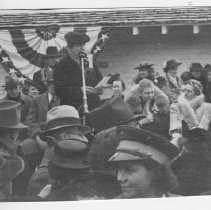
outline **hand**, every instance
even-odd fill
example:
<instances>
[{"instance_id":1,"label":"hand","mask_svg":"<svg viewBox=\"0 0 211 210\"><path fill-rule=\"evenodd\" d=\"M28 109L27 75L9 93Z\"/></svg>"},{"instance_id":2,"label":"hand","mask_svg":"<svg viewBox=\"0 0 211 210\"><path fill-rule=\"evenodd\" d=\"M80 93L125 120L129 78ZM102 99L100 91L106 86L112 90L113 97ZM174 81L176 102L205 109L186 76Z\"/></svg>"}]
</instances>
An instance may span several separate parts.
<instances>
[{"instance_id":1,"label":"hand","mask_svg":"<svg viewBox=\"0 0 211 210\"><path fill-rule=\"evenodd\" d=\"M89 94L98 94L98 92L99 90L95 88L90 86L86 86L86 93ZM83 88L82 86L82 90L83 92Z\"/></svg>"},{"instance_id":2,"label":"hand","mask_svg":"<svg viewBox=\"0 0 211 210\"><path fill-rule=\"evenodd\" d=\"M151 122L155 121L154 120L154 115L153 114L149 114L149 116L148 114L146 118Z\"/></svg>"},{"instance_id":3,"label":"hand","mask_svg":"<svg viewBox=\"0 0 211 210\"><path fill-rule=\"evenodd\" d=\"M35 138L36 141L41 150L45 150L47 146L47 143L41 140L38 134Z\"/></svg>"},{"instance_id":4,"label":"hand","mask_svg":"<svg viewBox=\"0 0 211 210\"><path fill-rule=\"evenodd\" d=\"M152 114L152 116L148 115L146 118L142 119L139 121L139 125L141 126L145 124L147 124L153 122L154 118Z\"/></svg>"}]
</instances>

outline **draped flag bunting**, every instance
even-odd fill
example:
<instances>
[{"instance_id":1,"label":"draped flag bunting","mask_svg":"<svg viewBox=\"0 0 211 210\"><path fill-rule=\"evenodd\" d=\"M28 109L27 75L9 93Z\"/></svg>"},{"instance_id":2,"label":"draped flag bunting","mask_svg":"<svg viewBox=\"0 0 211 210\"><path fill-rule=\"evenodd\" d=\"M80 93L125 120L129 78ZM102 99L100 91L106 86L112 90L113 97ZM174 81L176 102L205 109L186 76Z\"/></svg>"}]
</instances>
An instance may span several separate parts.
<instances>
[{"instance_id":1,"label":"draped flag bunting","mask_svg":"<svg viewBox=\"0 0 211 210\"><path fill-rule=\"evenodd\" d=\"M25 78L32 78L34 73L44 66L44 55L45 57L47 47L52 46L56 46L59 51L63 51L66 44L64 36L67 32L73 31L77 31L82 33L86 33L90 38L89 42L85 44L85 51L88 56L90 65L92 66L92 59L100 53L109 37L112 30L112 28L93 27L79 28L73 27L69 27L49 26L49 28L26 29L0 30L0 61L5 70L10 74L16 74L23 82Z\"/></svg>"}]
</instances>

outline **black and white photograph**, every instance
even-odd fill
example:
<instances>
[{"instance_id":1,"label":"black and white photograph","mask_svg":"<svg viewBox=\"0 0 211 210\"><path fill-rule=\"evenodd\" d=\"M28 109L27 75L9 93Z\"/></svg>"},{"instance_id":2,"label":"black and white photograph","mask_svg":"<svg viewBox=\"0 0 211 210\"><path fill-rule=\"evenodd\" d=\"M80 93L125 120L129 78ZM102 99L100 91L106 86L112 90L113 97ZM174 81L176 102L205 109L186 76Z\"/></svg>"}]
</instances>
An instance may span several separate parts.
<instances>
[{"instance_id":1,"label":"black and white photograph","mask_svg":"<svg viewBox=\"0 0 211 210\"><path fill-rule=\"evenodd\" d=\"M124 209L133 208L133 201L138 201L141 209L141 200L154 203L154 210L160 202L175 199L188 199L186 210L199 208L190 207L191 199L208 199L211 194L211 3L207 1L147 1L120 3L107 1L79 4L63 4L38 1L33 3L12 5L12 1L4 2L0 11L0 204L40 204L46 204L81 203L85 201L102 202L112 201L121 203L127 201L131 203Z\"/></svg>"}]
</instances>

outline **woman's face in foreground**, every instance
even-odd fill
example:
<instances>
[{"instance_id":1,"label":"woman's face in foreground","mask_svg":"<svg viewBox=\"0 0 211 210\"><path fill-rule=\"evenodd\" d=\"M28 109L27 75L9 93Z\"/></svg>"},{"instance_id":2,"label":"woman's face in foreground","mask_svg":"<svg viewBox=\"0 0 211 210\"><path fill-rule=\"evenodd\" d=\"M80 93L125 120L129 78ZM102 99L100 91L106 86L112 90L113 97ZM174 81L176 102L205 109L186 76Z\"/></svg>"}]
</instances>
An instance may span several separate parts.
<instances>
[{"instance_id":1,"label":"woman's face in foreground","mask_svg":"<svg viewBox=\"0 0 211 210\"><path fill-rule=\"evenodd\" d=\"M117 177L118 181L120 184L123 196L123 197L128 198L142 198L147 197L147 196L152 190L153 189L152 184L152 179L153 175L152 174L141 162L128 161L118 162L118 173Z\"/></svg>"}]
</instances>

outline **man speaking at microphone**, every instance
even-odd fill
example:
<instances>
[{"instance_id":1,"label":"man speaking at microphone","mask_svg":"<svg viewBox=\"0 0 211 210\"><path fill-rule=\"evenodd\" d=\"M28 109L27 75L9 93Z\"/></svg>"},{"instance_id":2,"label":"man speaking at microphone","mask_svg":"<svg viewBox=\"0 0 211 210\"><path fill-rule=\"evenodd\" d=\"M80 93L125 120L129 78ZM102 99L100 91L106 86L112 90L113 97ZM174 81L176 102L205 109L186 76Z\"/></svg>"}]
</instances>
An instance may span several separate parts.
<instances>
[{"instance_id":1,"label":"man speaking at microphone","mask_svg":"<svg viewBox=\"0 0 211 210\"><path fill-rule=\"evenodd\" d=\"M85 34L80 33L76 32L68 32L64 37L67 43L67 54L60 62L55 65L54 77L55 83L55 90L58 96L60 96L61 105L69 105L73 106L78 110L80 109L83 104L83 89L82 74L82 70L80 58L80 54L84 51L84 47L86 42L89 42L90 38ZM89 94L96 94L97 92L98 91L91 87L86 87L86 93Z\"/></svg>"}]
</instances>

